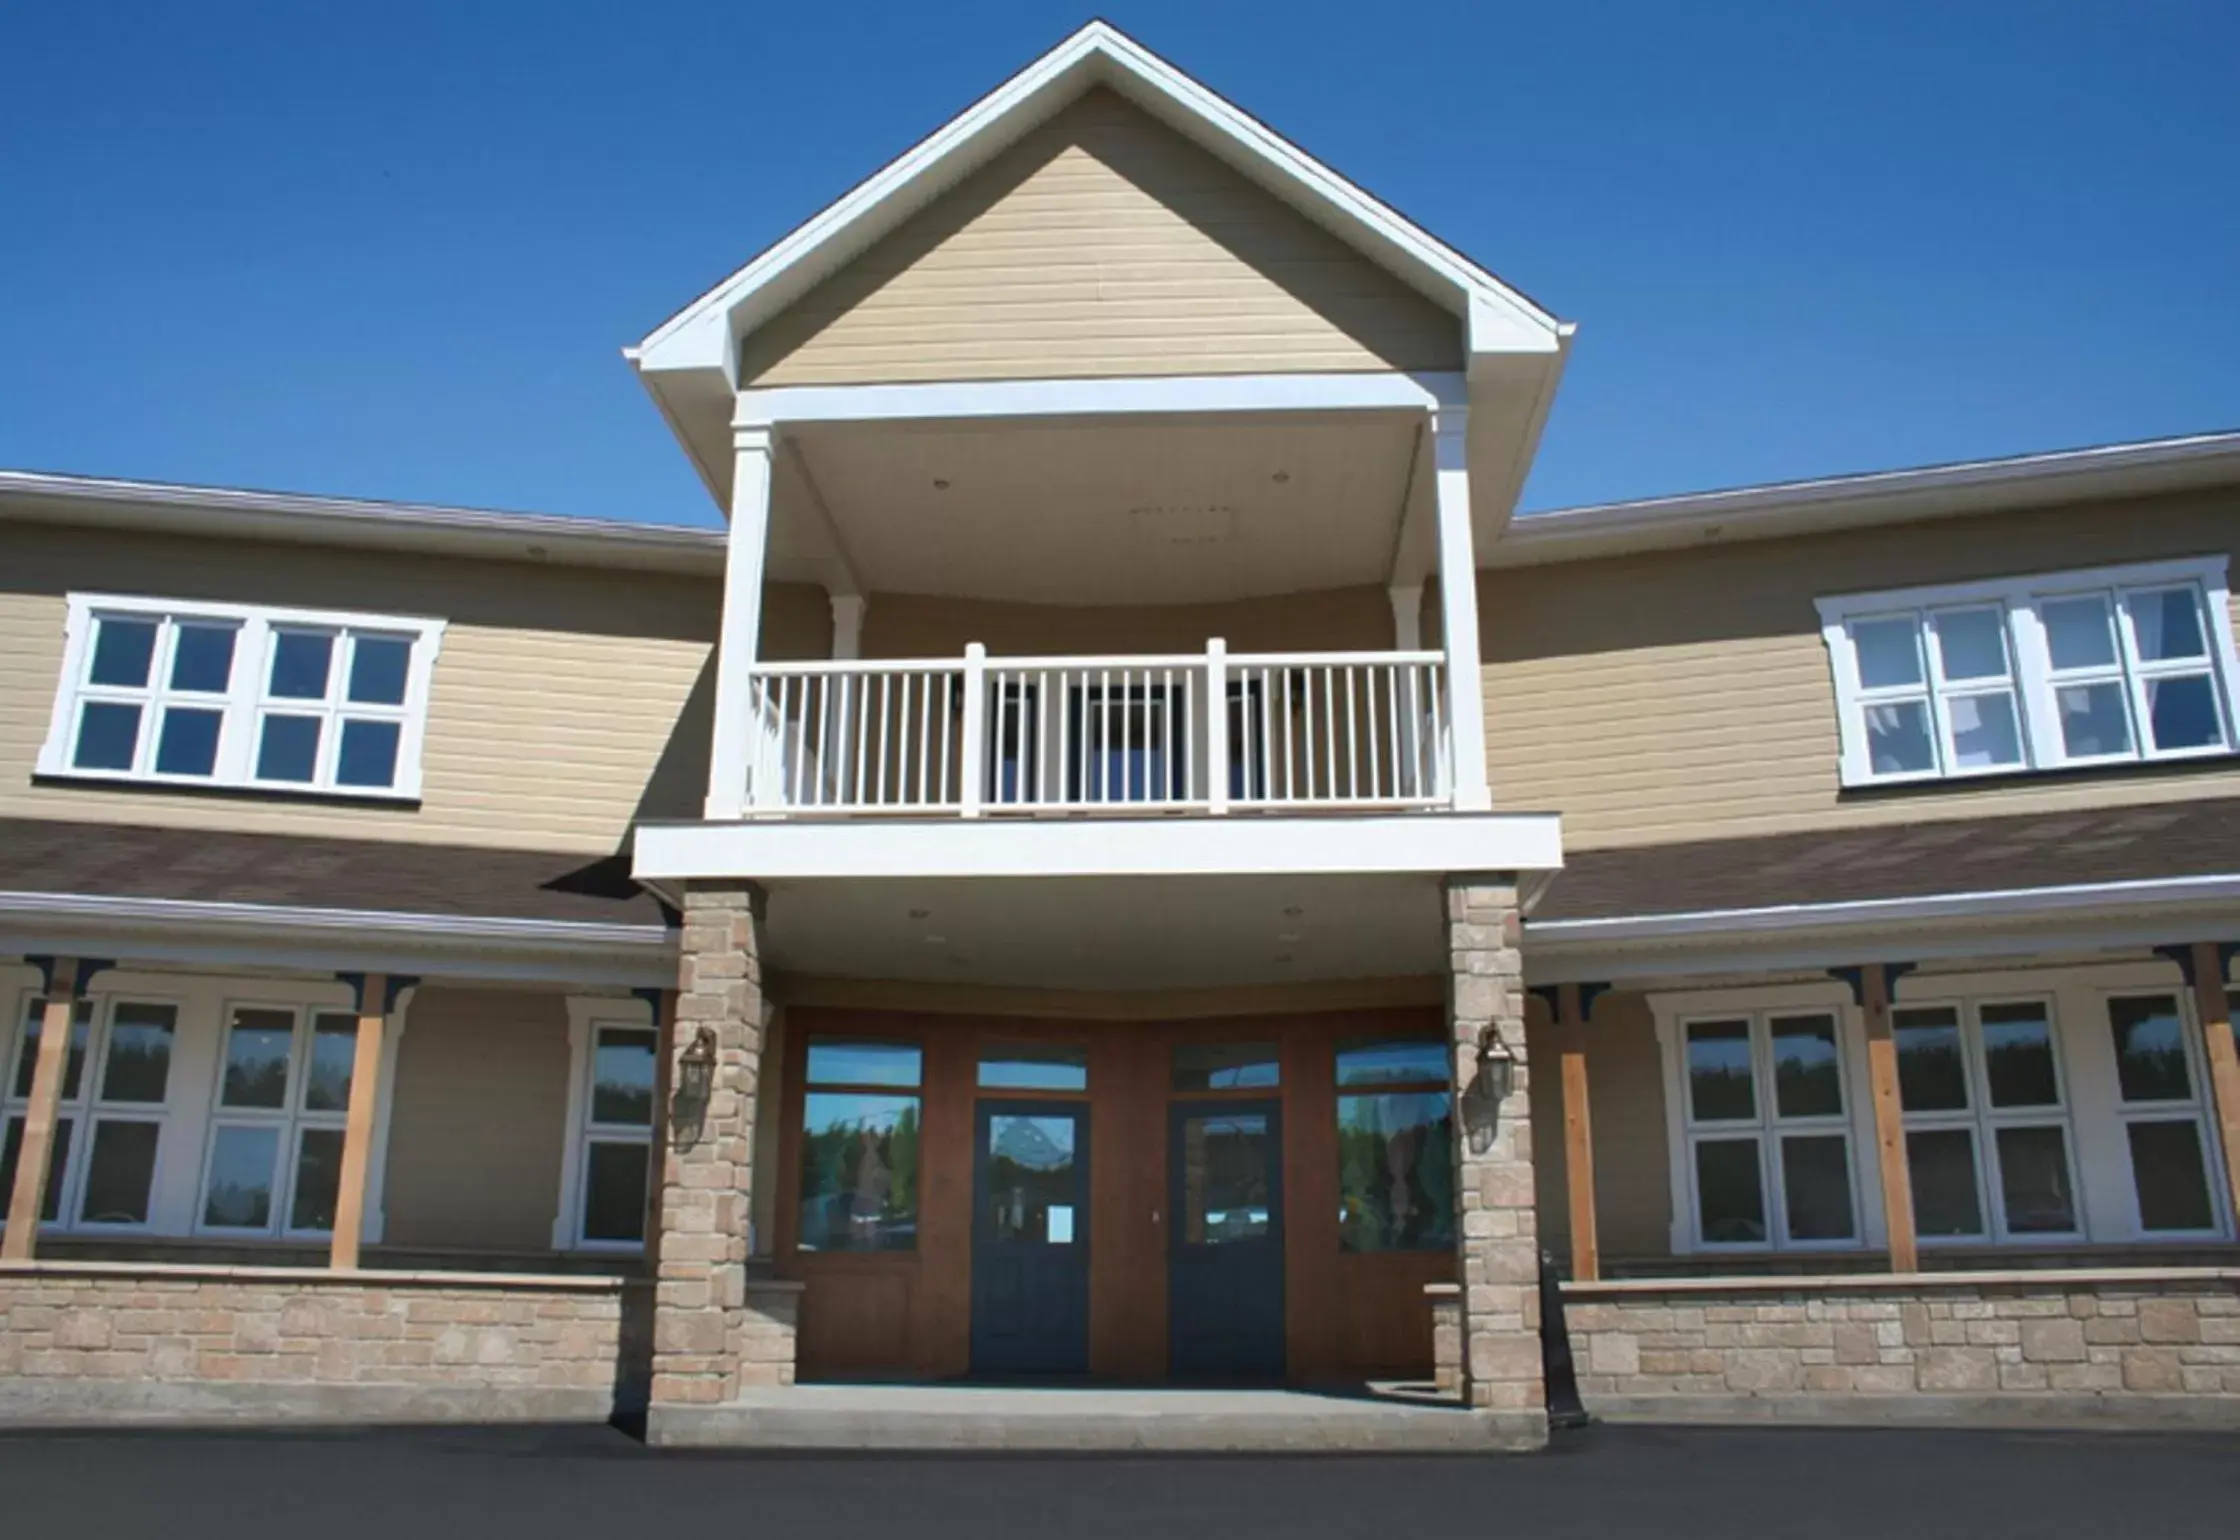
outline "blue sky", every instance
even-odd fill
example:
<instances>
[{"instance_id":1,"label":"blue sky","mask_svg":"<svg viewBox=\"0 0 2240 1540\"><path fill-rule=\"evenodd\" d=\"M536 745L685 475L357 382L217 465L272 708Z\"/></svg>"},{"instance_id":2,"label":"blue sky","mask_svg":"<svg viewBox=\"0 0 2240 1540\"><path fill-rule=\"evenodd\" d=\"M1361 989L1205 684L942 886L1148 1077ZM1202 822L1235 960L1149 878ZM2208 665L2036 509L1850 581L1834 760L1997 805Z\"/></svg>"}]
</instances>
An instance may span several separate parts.
<instances>
[{"instance_id":1,"label":"blue sky","mask_svg":"<svg viewBox=\"0 0 2240 1540\"><path fill-rule=\"evenodd\" d=\"M617 350L1086 19L1077 6L679 3L50 3L0 10L0 465L698 523L714 512ZM2240 425L2240 6L2215 0L1616 4L1112 3L1112 20L1581 327L1526 506L1539 508Z\"/></svg>"}]
</instances>

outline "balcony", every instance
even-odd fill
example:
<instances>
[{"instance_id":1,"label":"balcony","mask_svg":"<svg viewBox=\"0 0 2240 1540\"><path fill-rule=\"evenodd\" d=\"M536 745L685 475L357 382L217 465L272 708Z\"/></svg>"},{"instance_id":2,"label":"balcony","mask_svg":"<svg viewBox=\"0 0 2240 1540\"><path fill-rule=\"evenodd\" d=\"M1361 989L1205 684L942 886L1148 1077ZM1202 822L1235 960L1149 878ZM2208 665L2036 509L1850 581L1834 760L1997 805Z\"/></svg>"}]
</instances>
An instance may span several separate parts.
<instances>
[{"instance_id":1,"label":"balcony","mask_svg":"<svg viewBox=\"0 0 2240 1540\"><path fill-rule=\"evenodd\" d=\"M975 643L962 658L757 664L747 678L752 729L743 802L747 817L1084 817L1394 812L1448 807L1453 801L1450 736L1443 718L1443 655L1437 652L1229 653L1218 639L1197 655L991 658Z\"/></svg>"}]
</instances>

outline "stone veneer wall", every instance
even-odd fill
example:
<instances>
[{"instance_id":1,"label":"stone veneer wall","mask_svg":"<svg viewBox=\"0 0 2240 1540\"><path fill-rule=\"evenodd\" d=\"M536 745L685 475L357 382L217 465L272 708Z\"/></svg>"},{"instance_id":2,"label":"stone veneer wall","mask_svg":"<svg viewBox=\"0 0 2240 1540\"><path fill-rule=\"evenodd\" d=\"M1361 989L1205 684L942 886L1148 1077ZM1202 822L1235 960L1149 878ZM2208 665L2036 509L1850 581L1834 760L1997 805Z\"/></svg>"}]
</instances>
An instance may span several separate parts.
<instances>
[{"instance_id":1,"label":"stone veneer wall","mask_svg":"<svg viewBox=\"0 0 2240 1540\"><path fill-rule=\"evenodd\" d=\"M1638 1281L1565 1285L1566 1315L1582 1395L1591 1411L1635 1415L1905 1415L1909 1401L1924 1414L1949 1413L1959 1400L1977 1415L2034 1420L2051 1405L2133 1417L2157 1412L2240 1424L2240 1269L2013 1271L1902 1276Z\"/></svg>"},{"instance_id":2,"label":"stone veneer wall","mask_svg":"<svg viewBox=\"0 0 2240 1540\"><path fill-rule=\"evenodd\" d=\"M463 1418L603 1418L644 1402L649 1354L650 1291L623 1278L453 1273L388 1273L170 1264L35 1261L0 1265L0 1418L66 1420L78 1415Z\"/></svg>"}]
</instances>

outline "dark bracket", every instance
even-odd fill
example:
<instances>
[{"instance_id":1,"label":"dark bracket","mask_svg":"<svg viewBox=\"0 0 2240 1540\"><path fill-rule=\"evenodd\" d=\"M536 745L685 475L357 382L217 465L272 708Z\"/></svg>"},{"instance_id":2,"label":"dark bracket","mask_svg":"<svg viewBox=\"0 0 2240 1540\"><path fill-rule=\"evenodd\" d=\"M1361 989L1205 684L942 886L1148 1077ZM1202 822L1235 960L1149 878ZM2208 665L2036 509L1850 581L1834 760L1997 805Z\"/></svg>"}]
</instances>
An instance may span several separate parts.
<instances>
[{"instance_id":1,"label":"dark bracket","mask_svg":"<svg viewBox=\"0 0 2240 1540\"><path fill-rule=\"evenodd\" d=\"M1581 982L1575 985L1578 992L1581 1024L1591 1023L1594 1001L1612 987L1606 982ZM1544 1004L1551 1022L1560 1023L1560 985L1545 984L1528 986L1527 993Z\"/></svg>"},{"instance_id":2,"label":"dark bracket","mask_svg":"<svg viewBox=\"0 0 2240 1540\"><path fill-rule=\"evenodd\" d=\"M393 1013L398 999L403 991L418 984L420 978L404 975L387 975L385 993L380 1014L386 1016ZM354 1007L361 1015L366 1013L366 987L369 975L357 972L337 972L336 977L351 988Z\"/></svg>"},{"instance_id":3,"label":"dark bracket","mask_svg":"<svg viewBox=\"0 0 2240 1540\"><path fill-rule=\"evenodd\" d=\"M2193 943L2156 946L2153 951L2175 962L2187 986L2197 986L2194 962ZM2215 947L2220 973L2220 982L2229 979L2231 964L2235 955L2240 955L2240 942L2211 943Z\"/></svg>"},{"instance_id":4,"label":"dark bracket","mask_svg":"<svg viewBox=\"0 0 2240 1540\"><path fill-rule=\"evenodd\" d=\"M70 983L70 991L74 998L83 995L94 975L115 966L114 959L80 958L75 960L75 974ZM55 987L55 972L60 959L51 955L26 955L25 961L37 969L41 976L41 990L43 995L52 995Z\"/></svg>"},{"instance_id":5,"label":"dark bracket","mask_svg":"<svg viewBox=\"0 0 2240 1540\"><path fill-rule=\"evenodd\" d=\"M670 991L661 988L641 987L632 990L631 994L648 1005L653 1021L657 1027L662 1024L665 998Z\"/></svg>"},{"instance_id":6,"label":"dark bracket","mask_svg":"<svg viewBox=\"0 0 2240 1540\"><path fill-rule=\"evenodd\" d=\"M1864 978L1866 965L1830 967L1827 971L1831 976L1846 984L1856 1005L1864 1006ZM1886 990L1894 994L1896 982L1905 975L1914 971L1917 965L1911 962L1890 962L1881 964L1885 971Z\"/></svg>"}]
</instances>

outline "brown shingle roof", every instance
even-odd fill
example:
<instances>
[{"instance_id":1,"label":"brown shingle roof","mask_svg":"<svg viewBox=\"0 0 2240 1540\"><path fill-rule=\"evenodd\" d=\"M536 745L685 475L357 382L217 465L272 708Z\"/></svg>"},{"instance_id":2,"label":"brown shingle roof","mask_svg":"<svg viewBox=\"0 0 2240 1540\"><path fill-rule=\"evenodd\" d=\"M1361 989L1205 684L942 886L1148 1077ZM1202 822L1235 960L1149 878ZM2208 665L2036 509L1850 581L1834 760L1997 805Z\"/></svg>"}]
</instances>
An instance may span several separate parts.
<instances>
[{"instance_id":1,"label":"brown shingle roof","mask_svg":"<svg viewBox=\"0 0 2240 1540\"><path fill-rule=\"evenodd\" d=\"M629 879L629 858L440 845L0 818L0 891L31 892L537 920L660 925L665 923L663 905Z\"/></svg>"},{"instance_id":2,"label":"brown shingle roof","mask_svg":"<svg viewBox=\"0 0 2240 1540\"><path fill-rule=\"evenodd\" d=\"M2058 813L2034 813L1568 853L1565 866L1531 916L1538 921L1599 919L2036 888L2175 877L2240 874L2240 797Z\"/></svg>"}]
</instances>

